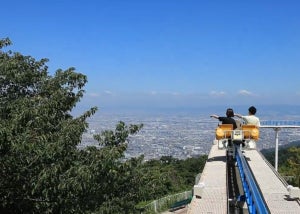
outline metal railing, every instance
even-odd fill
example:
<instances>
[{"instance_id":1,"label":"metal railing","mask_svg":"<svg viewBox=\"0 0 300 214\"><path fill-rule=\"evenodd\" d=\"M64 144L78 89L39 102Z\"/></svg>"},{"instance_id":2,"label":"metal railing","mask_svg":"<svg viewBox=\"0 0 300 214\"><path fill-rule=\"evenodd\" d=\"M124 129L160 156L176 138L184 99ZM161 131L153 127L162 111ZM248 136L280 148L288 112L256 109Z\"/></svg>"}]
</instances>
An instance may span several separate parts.
<instances>
[{"instance_id":1,"label":"metal railing","mask_svg":"<svg viewBox=\"0 0 300 214\"><path fill-rule=\"evenodd\" d=\"M300 121L286 120L261 120L260 123L261 126L300 126Z\"/></svg>"},{"instance_id":2,"label":"metal railing","mask_svg":"<svg viewBox=\"0 0 300 214\"><path fill-rule=\"evenodd\" d=\"M152 214L157 213L168 210L171 205L176 202L182 200L192 197L192 191L186 191L184 192L172 195L167 196L159 199L155 200L148 204L143 207L143 211L140 213L147 214Z\"/></svg>"},{"instance_id":3,"label":"metal railing","mask_svg":"<svg viewBox=\"0 0 300 214\"><path fill-rule=\"evenodd\" d=\"M262 121L261 124L260 128L272 128L275 132L275 166L274 166L276 171L278 171L278 156L279 138L279 131L282 129L296 128L300 128L300 122L298 121Z\"/></svg>"},{"instance_id":4,"label":"metal railing","mask_svg":"<svg viewBox=\"0 0 300 214\"><path fill-rule=\"evenodd\" d=\"M255 213L270 213L264 200L253 176L251 170L248 165L239 147L237 145L235 148L235 155L243 187L245 195L247 206L248 204L248 210L250 214Z\"/></svg>"}]
</instances>

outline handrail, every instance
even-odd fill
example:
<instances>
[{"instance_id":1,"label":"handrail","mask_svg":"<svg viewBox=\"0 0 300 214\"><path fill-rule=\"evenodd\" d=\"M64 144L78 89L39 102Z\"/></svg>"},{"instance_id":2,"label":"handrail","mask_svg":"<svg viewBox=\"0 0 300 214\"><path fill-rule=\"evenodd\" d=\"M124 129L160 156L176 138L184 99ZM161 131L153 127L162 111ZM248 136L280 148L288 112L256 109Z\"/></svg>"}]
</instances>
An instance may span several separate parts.
<instances>
[{"instance_id":1,"label":"handrail","mask_svg":"<svg viewBox=\"0 0 300 214\"><path fill-rule=\"evenodd\" d=\"M239 147L236 144L235 149L235 155L237 162L238 167L244 191L247 205L248 205L248 210L250 214L255 213L270 213L264 200L262 196L250 169Z\"/></svg>"}]
</instances>

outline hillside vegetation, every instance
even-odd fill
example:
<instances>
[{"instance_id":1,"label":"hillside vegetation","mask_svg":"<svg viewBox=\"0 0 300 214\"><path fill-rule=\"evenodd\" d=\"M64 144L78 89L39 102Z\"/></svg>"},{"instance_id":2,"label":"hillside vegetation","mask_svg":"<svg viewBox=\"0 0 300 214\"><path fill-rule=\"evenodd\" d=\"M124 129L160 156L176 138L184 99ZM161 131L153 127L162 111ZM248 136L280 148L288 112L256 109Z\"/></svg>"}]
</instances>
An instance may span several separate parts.
<instances>
[{"instance_id":1,"label":"hillside vegetation","mask_svg":"<svg viewBox=\"0 0 300 214\"><path fill-rule=\"evenodd\" d=\"M278 172L286 178L287 182L291 185L300 187L300 143L299 141L297 142L293 142L291 143L287 146L279 148L278 155ZM263 150L261 151L268 161L274 166L275 164L275 153L274 149L270 150Z\"/></svg>"},{"instance_id":2,"label":"hillside vegetation","mask_svg":"<svg viewBox=\"0 0 300 214\"><path fill-rule=\"evenodd\" d=\"M163 157L159 160L144 162L143 156L124 160L124 156L128 143L128 136L133 135L142 128L143 124L126 124L121 121L116 125L115 130L108 130L96 135L95 139L99 142L100 148L91 146L81 150L77 147L80 143L83 132L89 127L86 120L97 111L96 107L90 108L80 116L75 118L70 113L84 95L84 87L87 82L87 77L71 68L66 70L58 69L53 76L48 75L47 59L36 60L32 57L13 52L7 49L11 44L10 39L1 39L0 44L0 82L1 86L0 109L0 213L133 213L137 212L135 208L139 202L152 200L167 194L192 188L196 174L202 171L207 157L205 156L183 160L178 160L171 157Z\"/></svg>"}]
</instances>

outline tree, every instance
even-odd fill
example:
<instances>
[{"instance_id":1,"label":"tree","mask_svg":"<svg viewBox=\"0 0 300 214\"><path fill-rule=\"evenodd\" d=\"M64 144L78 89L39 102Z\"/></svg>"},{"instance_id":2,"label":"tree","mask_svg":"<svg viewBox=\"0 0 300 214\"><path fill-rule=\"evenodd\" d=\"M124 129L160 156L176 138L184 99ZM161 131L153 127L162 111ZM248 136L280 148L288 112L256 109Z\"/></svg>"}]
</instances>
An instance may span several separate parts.
<instances>
[{"instance_id":1,"label":"tree","mask_svg":"<svg viewBox=\"0 0 300 214\"><path fill-rule=\"evenodd\" d=\"M177 159L170 156L164 156L157 160L150 160L146 162L142 165L141 172L141 176L142 184L140 188L140 197L142 201L147 201L156 199L167 195L176 193L192 189L195 183L195 178L197 174L203 170L205 163L207 159L207 155L204 156L189 158L182 160Z\"/></svg>"},{"instance_id":2,"label":"tree","mask_svg":"<svg viewBox=\"0 0 300 214\"><path fill-rule=\"evenodd\" d=\"M291 147L287 149L287 152L286 157L284 164L280 165L279 170L281 173L287 176L291 176L294 178L289 181L290 183L291 184L295 186L300 186L300 147Z\"/></svg>"},{"instance_id":3,"label":"tree","mask_svg":"<svg viewBox=\"0 0 300 214\"><path fill-rule=\"evenodd\" d=\"M73 117L71 112L84 95L84 87L87 82L87 77L80 73L75 72L75 67L64 70L58 69L53 76L48 75L47 59L36 60L32 57L3 50L11 45L11 41L3 38L0 42L0 169L0 213L126 213L136 213L135 207L140 201L153 199L191 187L194 181L194 176L203 168L206 157L195 160L180 161L170 157L162 157L161 160L143 163L143 156L126 160L124 158L124 153L127 148L129 135L133 135L142 128L142 124L136 125L127 125L121 121L116 126L115 130L107 130L94 136L101 148L91 146L81 150L77 147L80 143L83 132L88 128L87 118L91 117L97 110L95 106L78 117Z\"/></svg>"},{"instance_id":4,"label":"tree","mask_svg":"<svg viewBox=\"0 0 300 214\"><path fill-rule=\"evenodd\" d=\"M300 186L300 148L299 143L300 142L296 141L291 143L286 147L284 147L279 149L278 162L278 169L279 173L285 177L290 185L299 186ZM271 150L262 150L262 153L271 164L274 165L274 161L275 153L273 149Z\"/></svg>"},{"instance_id":5,"label":"tree","mask_svg":"<svg viewBox=\"0 0 300 214\"><path fill-rule=\"evenodd\" d=\"M139 186L138 171L142 158L137 158L125 161L122 158L127 147L127 139L129 135L138 132L142 125L133 125L127 126L122 122L116 125L116 131L106 131L95 137L102 146L100 150L93 146L80 151L76 146L80 143L83 132L88 128L86 119L94 114L98 108L93 107L75 119L71 114L72 110L84 95L84 87L87 82L87 77L80 73L76 73L74 68L70 68L64 71L59 68L53 77L48 74L47 59L36 60L32 57L3 50L11 44L10 39L1 39L0 44L0 82L1 86L0 109L0 213L88 213L92 212L105 213L116 213L120 212L129 213L138 199L137 190Z\"/></svg>"}]
</instances>

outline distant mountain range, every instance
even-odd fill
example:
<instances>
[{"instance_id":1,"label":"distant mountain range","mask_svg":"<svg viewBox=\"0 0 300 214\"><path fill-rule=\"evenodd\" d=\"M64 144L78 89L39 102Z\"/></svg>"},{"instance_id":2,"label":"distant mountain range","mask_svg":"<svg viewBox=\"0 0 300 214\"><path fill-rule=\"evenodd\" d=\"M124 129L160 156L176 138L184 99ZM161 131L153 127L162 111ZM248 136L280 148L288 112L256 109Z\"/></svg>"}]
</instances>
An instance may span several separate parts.
<instances>
[{"instance_id":1,"label":"distant mountain range","mask_svg":"<svg viewBox=\"0 0 300 214\"><path fill-rule=\"evenodd\" d=\"M227 103L223 105L206 105L204 104L200 106L184 106L162 107L148 106L147 108L135 106L125 106L127 107L115 106L105 107L99 106L99 112L100 114L105 112L117 114L141 114L177 114L200 115L205 115L216 114L221 115L225 114L227 108L233 108L235 113L247 114L248 112L249 105L231 105ZM257 116L264 120L274 120L272 119L283 120L288 117L291 119L296 119L300 118L300 105L254 105L257 109ZM82 102L72 111L73 115L78 115L92 107L87 103Z\"/></svg>"}]
</instances>

